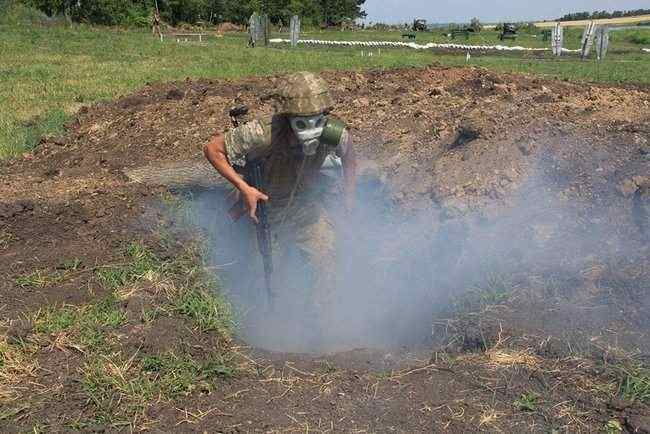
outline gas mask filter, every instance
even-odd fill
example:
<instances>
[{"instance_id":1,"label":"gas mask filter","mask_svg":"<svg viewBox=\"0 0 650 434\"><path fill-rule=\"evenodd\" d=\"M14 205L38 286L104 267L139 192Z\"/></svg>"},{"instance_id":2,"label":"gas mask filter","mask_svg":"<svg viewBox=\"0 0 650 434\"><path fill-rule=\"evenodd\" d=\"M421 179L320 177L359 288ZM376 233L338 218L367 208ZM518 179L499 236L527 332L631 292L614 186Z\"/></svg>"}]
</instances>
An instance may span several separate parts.
<instances>
[{"instance_id":1,"label":"gas mask filter","mask_svg":"<svg viewBox=\"0 0 650 434\"><path fill-rule=\"evenodd\" d=\"M326 124L327 117L323 114L312 116L295 116L290 118L290 124L299 141L302 145L304 155L309 156L314 155L318 149L320 137Z\"/></svg>"}]
</instances>

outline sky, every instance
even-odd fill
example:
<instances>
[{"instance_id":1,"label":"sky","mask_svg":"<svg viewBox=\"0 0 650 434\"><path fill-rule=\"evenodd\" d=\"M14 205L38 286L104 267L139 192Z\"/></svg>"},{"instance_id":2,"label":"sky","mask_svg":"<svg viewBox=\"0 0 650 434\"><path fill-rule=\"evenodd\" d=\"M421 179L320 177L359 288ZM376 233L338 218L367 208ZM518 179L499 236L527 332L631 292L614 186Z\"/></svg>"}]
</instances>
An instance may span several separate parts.
<instances>
[{"instance_id":1,"label":"sky","mask_svg":"<svg viewBox=\"0 0 650 434\"><path fill-rule=\"evenodd\" d=\"M477 17L484 22L523 21L557 18L567 13L580 11L646 9L650 8L650 0L545 0L541 1L527 0L493 0L489 1L473 0L367 0L363 7L368 15L366 22L374 22L395 23L410 22L415 18L425 19L431 23L469 22L472 17Z\"/></svg>"}]
</instances>

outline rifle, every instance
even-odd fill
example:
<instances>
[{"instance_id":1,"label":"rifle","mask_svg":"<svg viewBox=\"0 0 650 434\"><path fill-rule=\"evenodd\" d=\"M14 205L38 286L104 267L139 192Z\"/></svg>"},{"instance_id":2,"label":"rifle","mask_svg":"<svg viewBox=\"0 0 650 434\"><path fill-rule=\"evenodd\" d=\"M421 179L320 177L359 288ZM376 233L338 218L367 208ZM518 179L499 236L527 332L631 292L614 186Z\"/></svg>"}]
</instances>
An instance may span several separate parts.
<instances>
[{"instance_id":1,"label":"rifle","mask_svg":"<svg viewBox=\"0 0 650 434\"><path fill-rule=\"evenodd\" d=\"M269 304L272 305L273 295L271 280L273 270L271 236L268 218L267 205L264 201L259 201L257 205L257 215L259 222L256 228L258 245L263 262L265 277L265 282ZM237 169L243 175L246 182L257 190L262 191L264 182L263 176L264 170L263 159L248 160L245 167ZM229 113L233 126L236 127L239 125L239 118L247 114L249 109L246 106L240 105L232 108ZM230 217L235 221L239 219L246 211L241 197L233 206L229 212Z\"/></svg>"},{"instance_id":2,"label":"rifle","mask_svg":"<svg viewBox=\"0 0 650 434\"><path fill-rule=\"evenodd\" d=\"M259 222L256 229L257 235L258 245L263 262L265 278L265 282L269 304L272 304L273 298L273 294L271 282L271 278L273 270L271 236L267 210L267 204L263 201L259 201L257 205L257 215ZM259 159L247 163L247 182L253 187L261 191L263 187L263 161Z\"/></svg>"}]
</instances>

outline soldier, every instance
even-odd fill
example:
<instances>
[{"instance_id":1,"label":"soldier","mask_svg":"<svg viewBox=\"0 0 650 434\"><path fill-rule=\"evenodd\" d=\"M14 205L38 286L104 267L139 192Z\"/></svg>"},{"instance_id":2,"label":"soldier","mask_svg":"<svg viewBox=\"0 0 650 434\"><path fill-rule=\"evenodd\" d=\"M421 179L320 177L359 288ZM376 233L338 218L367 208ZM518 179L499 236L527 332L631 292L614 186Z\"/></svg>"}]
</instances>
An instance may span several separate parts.
<instances>
[{"instance_id":1,"label":"soldier","mask_svg":"<svg viewBox=\"0 0 650 434\"><path fill-rule=\"evenodd\" d=\"M156 9L153 14L152 17L152 35L155 36L160 37L162 36L161 31L160 24L161 26L161 20L160 15L158 9Z\"/></svg>"},{"instance_id":2,"label":"soldier","mask_svg":"<svg viewBox=\"0 0 650 434\"><path fill-rule=\"evenodd\" d=\"M204 147L205 156L221 175L239 191L245 211L253 222L258 223L256 211L260 201L268 202L268 217L274 242L274 261L281 269L289 246L295 246L309 272L309 286L313 285L315 306L325 304L335 288L335 247L334 222L327 198L334 198L333 208L340 202L349 210L354 206L356 177L355 154L349 132L342 121L329 114L333 104L325 81L313 73L301 72L287 76L277 92L278 107L274 115L266 119L257 119L237 127L224 134L215 135ZM250 186L235 168L245 168L248 161L263 160L264 192ZM327 157L333 154L341 159L343 171L342 200L337 191L339 181L322 173L321 168ZM249 262L256 262L252 256Z\"/></svg>"}]
</instances>

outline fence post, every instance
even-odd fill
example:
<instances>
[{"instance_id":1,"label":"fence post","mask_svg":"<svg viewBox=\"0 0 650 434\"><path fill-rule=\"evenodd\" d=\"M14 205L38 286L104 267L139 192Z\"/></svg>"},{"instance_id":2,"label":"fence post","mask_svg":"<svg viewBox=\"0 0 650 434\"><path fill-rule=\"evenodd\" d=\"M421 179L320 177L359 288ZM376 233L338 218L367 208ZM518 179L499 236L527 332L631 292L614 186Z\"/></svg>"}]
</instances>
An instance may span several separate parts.
<instances>
[{"instance_id":1,"label":"fence post","mask_svg":"<svg viewBox=\"0 0 650 434\"><path fill-rule=\"evenodd\" d=\"M600 61L604 59L607 53L608 46L609 42L609 29L606 27L600 27L596 34L596 43L597 59Z\"/></svg>"},{"instance_id":2,"label":"fence post","mask_svg":"<svg viewBox=\"0 0 650 434\"><path fill-rule=\"evenodd\" d=\"M551 41L552 47L552 51L555 56L561 56L563 47L563 28L560 23L557 23L555 27L553 28Z\"/></svg>"},{"instance_id":3,"label":"fence post","mask_svg":"<svg viewBox=\"0 0 650 434\"><path fill-rule=\"evenodd\" d=\"M290 26L290 36L291 46L296 48L299 38L301 23L299 16L295 15L291 17Z\"/></svg>"},{"instance_id":4,"label":"fence post","mask_svg":"<svg viewBox=\"0 0 650 434\"><path fill-rule=\"evenodd\" d=\"M269 46L270 32L270 22L269 18L267 14L263 14L265 15L262 15L262 30L263 34L264 46L267 47Z\"/></svg>"},{"instance_id":5,"label":"fence post","mask_svg":"<svg viewBox=\"0 0 650 434\"><path fill-rule=\"evenodd\" d=\"M581 51L581 59L585 60L588 56L592 47L597 26L594 21L590 21L585 28L583 32L582 38Z\"/></svg>"}]
</instances>

